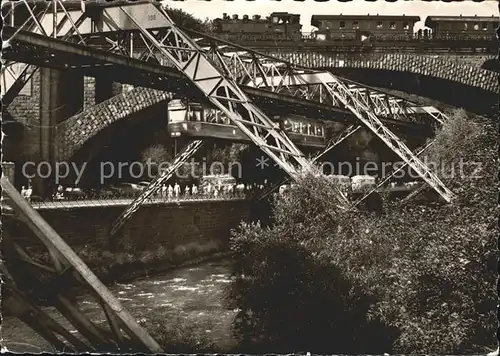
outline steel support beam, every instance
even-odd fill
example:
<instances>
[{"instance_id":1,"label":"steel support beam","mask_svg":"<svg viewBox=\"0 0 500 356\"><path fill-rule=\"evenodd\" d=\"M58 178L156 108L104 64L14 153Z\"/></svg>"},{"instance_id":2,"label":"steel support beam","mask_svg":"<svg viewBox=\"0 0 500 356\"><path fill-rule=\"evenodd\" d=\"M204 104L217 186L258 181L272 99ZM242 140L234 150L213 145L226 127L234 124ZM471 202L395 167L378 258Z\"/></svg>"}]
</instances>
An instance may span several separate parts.
<instances>
[{"instance_id":1,"label":"steel support beam","mask_svg":"<svg viewBox=\"0 0 500 356\"><path fill-rule=\"evenodd\" d=\"M323 149L319 151L313 156L312 161L313 163L317 163L318 160L330 151L356 132L361 129L361 126L349 125L336 136L332 136ZM291 180L287 177L279 183L275 184L258 196L257 200L261 200L264 199L277 190L282 185L287 183Z\"/></svg>"},{"instance_id":2,"label":"steel support beam","mask_svg":"<svg viewBox=\"0 0 500 356\"><path fill-rule=\"evenodd\" d=\"M53 269L60 275L69 268L73 270L78 280L91 290L98 299L106 304L120 323L121 327L132 340L137 340L143 348L154 353L163 351L155 340L149 335L123 307L116 297L114 297L104 284L100 281L59 235L55 232L20 194L12 185L4 175L0 180L4 196L8 200L7 202L13 209L23 220L31 230L47 248L53 264ZM68 312L64 314L71 321L81 321L88 320L82 312L80 312L76 306L65 304L65 308ZM80 332L87 328L81 327ZM115 341L119 344L119 340Z\"/></svg>"},{"instance_id":3,"label":"steel support beam","mask_svg":"<svg viewBox=\"0 0 500 356\"><path fill-rule=\"evenodd\" d=\"M146 62L119 54L92 47L77 44L20 30L14 38L15 28L6 26L2 31L9 37L13 37L10 47L4 50L3 57L9 60L17 62L23 61L36 66L57 69L76 69L84 75L93 77L104 76L122 83L162 90L170 90L182 93L187 96L192 97L194 92L193 87L181 73L174 68L163 66L153 62ZM298 95L291 96L253 87L241 86L242 90L254 100L260 103L275 102L288 110L290 104L301 108L301 112L308 115L313 112L319 119L345 122L353 122L357 119L347 110L333 107L327 104L305 99ZM424 135L430 134L431 129L428 125L384 117L380 119L386 124L397 129ZM127 76L123 76L123 71L127 71ZM203 100L202 95L197 100Z\"/></svg>"},{"instance_id":4,"label":"steel support beam","mask_svg":"<svg viewBox=\"0 0 500 356\"><path fill-rule=\"evenodd\" d=\"M171 63L189 79L206 97L209 102L223 113L265 153L272 159L289 175L293 178L297 178L301 170L312 170L310 163L282 130L277 129L272 121L248 97L237 84L233 77L221 71L203 50L187 35L177 27L162 8L153 6L149 4L135 4L124 7L111 7L103 13L103 22L108 23L113 19L117 24L115 30L128 30L135 29L140 31L141 37L153 55L157 54ZM120 228L145 199L160 186L159 179L150 184L141 195L118 219L113 225L111 233L116 233ZM190 152L196 149L198 145L197 141L188 146L188 151L174 161L180 165L191 156ZM340 193L337 198L340 205L345 207L349 204ZM166 33L151 30L155 28L168 28ZM173 174L169 168L161 177Z\"/></svg>"}]
</instances>

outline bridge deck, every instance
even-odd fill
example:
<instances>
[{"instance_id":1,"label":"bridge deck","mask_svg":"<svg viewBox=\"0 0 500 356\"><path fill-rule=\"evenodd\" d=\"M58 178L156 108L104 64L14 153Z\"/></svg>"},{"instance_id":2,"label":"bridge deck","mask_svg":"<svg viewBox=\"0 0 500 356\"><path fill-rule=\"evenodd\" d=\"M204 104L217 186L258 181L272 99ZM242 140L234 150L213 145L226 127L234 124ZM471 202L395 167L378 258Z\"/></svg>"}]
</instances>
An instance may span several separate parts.
<instances>
[{"instance_id":1,"label":"bridge deck","mask_svg":"<svg viewBox=\"0 0 500 356\"><path fill-rule=\"evenodd\" d=\"M3 54L5 59L45 67L57 69L74 69L86 76L95 77L103 76L121 83L183 94L188 94L194 100L205 101L205 99L191 83L176 69L140 60L98 49L21 30L15 36ZM246 86L241 86L242 90L261 106L282 112L283 108L295 107L293 111L302 114L306 113L319 119L346 122L355 120L354 116L347 110L313 101ZM428 126L409 122L385 118L381 118L386 125L415 130L429 130ZM15 33L16 29L12 27L7 26L3 29L5 37L11 36ZM122 76L125 71L128 76Z\"/></svg>"},{"instance_id":2,"label":"bridge deck","mask_svg":"<svg viewBox=\"0 0 500 356\"><path fill-rule=\"evenodd\" d=\"M128 206L135 199L127 198L122 198L120 199L96 199L74 200L47 201L39 202L32 202L31 205L36 210L72 209L81 208L110 207L119 207ZM162 205L174 205L204 202L221 202L239 200L246 200L242 197L217 197L183 198L169 200L159 197L155 197L147 200L143 205L147 206ZM10 206L2 204L2 208L9 212L13 211Z\"/></svg>"}]
</instances>

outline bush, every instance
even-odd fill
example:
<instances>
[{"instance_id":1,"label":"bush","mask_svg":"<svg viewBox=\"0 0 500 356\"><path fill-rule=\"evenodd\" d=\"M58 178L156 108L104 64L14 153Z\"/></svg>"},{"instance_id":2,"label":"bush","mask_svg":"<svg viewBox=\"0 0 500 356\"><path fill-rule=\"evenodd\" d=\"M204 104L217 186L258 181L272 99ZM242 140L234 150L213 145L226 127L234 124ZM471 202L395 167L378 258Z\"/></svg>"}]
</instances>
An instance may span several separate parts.
<instances>
[{"instance_id":1,"label":"bush","mask_svg":"<svg viewBox=\"0 0 500 356\"><path fill-rule=\"evenodd\" d=\"M395 203L386 205L382 216L361 212L343 212L336 207L333 188L309 173L299 182L299 187L275 202L273 227L264 229L258 224L244 224L232 235L231 246L240 256L233 268L235 279L228 297L240 310L234 324L235 331L241 340L243 351L294 352L300 351L344 353L350 352L453 353L485 352L488 346L495 347L496 267L496 168L498 163L495 125L483 120L472 121L462 112L456 112L438 134L428 157L437 161L444 160L457 169L461 159L468 164L474 160L482 163L481 179L467 174L442 179L459 196L453 205L420 206L410 203L403 208Z\"/></svg>"},{"instance_id":2,"label":"bush","mask_svg":"<svg viewBox=\"0 0 500 356\"><path fill-rule=\"evenodd\" d=\"M165 308L160 308L155 315L150 318L142 318L140 324L148 330L152 336L159 344L166 353L173 354L180 354L212 352L216 349L215 345L210 341L209 337L201 332L199 325L194 325L192 321L188 320L186 315L181 316L173 314L171 310L161 310ZM204 328L212 328L213 326L209 324Z\"/></svg>"}]
</instances>

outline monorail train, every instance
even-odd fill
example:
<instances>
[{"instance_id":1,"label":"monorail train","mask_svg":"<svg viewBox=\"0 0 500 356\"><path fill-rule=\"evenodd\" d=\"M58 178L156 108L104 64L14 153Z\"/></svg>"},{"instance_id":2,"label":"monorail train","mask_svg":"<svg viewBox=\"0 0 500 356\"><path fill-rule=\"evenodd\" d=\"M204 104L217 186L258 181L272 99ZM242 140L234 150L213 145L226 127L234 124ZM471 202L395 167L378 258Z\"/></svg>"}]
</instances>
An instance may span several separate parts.
<instances>
[{"instance_id":1,"label":"monorail train","mask_svg":"<svg viewBox=\"0 0 500 356\"><path fill-rule=\"evenodd\" d=\"M168 107L168 127L171 137L208 137L220 139L227 139L240 142L248 142L249 138L220 111L211 108L207 108L198 103L187 102L177 99L169 102ZM275 128L280 128L287 132L291 140L298 145L312 147L323 147L326 143L327 138L331 137L332 133L338 130L342 125L335 122L327 122L309 119L302 116L294 115L287 115L286 117L280 116L276 116L272 118L275 123Z\"/></svg>"},{"instance_id":2,"label":"monorail train","mask_svg":"<svg viewBox=\"0 0 500 356\"><path fill-rule=\"evenodd\" d=\"M360 15L312 15L310 24L318 29L310 34L301 33L300 14L280 13L275 12L265 19L261 19L259 15L254 15L251 20L246 14L240 20L236 14L231 18L226 14L220 19L214 20L215 32L217 36L230 41L300 41L308 42L349 41L419 41L423 40L450 41L460 41L481 40L490 41L495 39L495 30L498 26L499 18L494 16L489 17L479 16L427 16L425 23L426 29L415 32L414 28L416 23L421 20L419 16Z\"/></svg>"}]
</instances>

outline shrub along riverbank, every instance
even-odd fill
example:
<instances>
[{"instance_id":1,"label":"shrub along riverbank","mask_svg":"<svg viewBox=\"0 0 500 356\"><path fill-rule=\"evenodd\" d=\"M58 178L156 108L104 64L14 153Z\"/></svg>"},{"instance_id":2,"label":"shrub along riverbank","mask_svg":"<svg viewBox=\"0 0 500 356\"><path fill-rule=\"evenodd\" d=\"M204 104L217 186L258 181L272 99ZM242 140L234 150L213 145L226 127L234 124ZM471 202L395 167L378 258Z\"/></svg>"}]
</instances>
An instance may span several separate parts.
<instances>
[{"instance_id":1,"label":"shrub along riverbank","mask_svg":"<svg viewBox=\"0 0 500 356\"><path fill-rule=\"evenodd\" d=\"M233 234L232 247L239 257L233 268L234 280L228 300L240 309L233 326L240 343L241 352L294 352L307 351L319 353L481 353L496 348L496 297L495 288L497 269L497 206L498 127L488 119L468 117L464 111L456 111L437 134L435 142L427 154L428 162L445 163L443 181L457 196L455 203L419 206L411 202L405 204L385 202L384 211L381 215L358 212L340 212L334 204L332 187L324 184L321 179L306 174L298 188L274 203L274 226L265 229L256 224L244 224Z\"/></svg>"}]
</instances>

